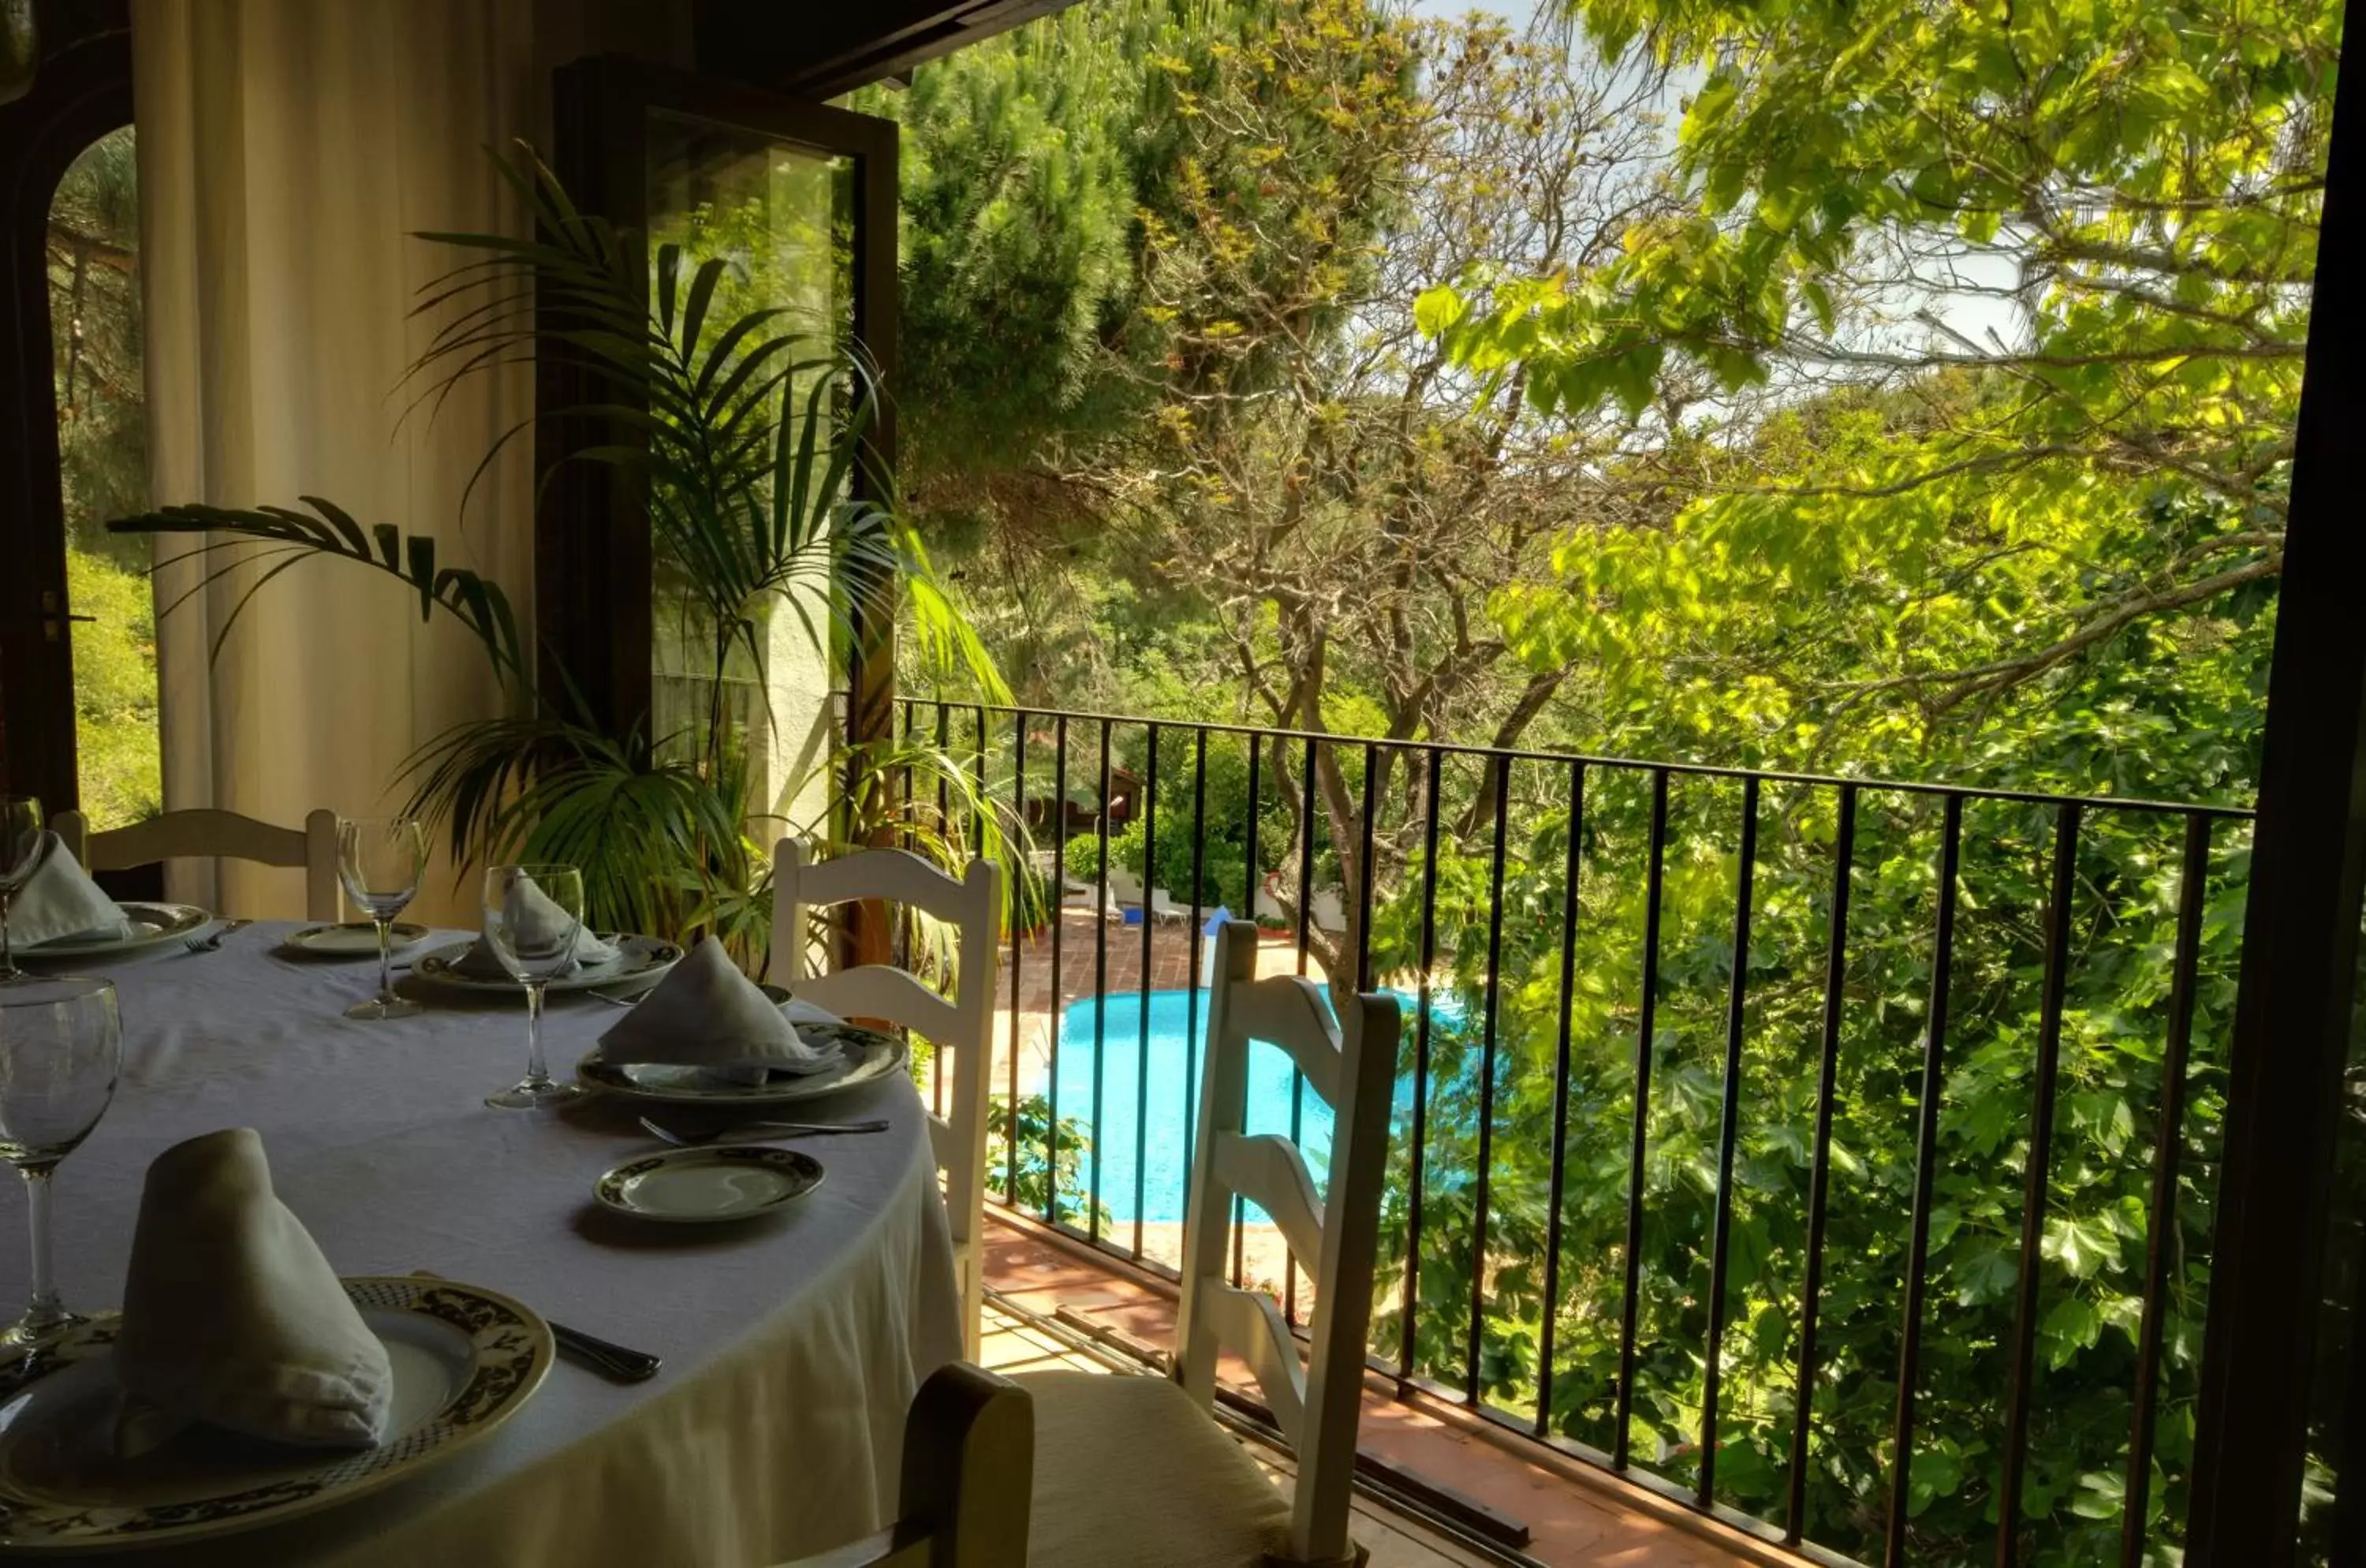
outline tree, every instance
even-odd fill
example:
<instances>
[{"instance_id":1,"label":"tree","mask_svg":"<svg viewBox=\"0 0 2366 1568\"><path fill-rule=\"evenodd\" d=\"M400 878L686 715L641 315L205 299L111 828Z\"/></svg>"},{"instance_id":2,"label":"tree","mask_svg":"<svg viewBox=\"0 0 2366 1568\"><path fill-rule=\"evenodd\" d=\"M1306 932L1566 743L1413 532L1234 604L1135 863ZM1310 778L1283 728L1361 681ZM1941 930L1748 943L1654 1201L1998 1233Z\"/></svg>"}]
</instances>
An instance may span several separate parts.
<instances>
[{"instance_id":1,"label":"tree","mask_svg":"<svg viewBox=\"0 0 2366 1568\"><path fill-rule=\"evenodd\" d=\"M1176 208L1148 233L1144 308L1165 334L1155 439L1103 450L1091 467L1170 602L1201 605L1255 717L1309 733L1521 740L1567 681L1569 667L1523 669L1495 615L1508 590L1549 578L1549 541L1574 530L1634 525L1650 513L1590 477L1634 432L1624 414L1542 415L1516 384L1463 375L1418 330L1410 303L1425 280L1482 265L1599 265L1630 220L1652 208L1653 130L1632 76L1573 67L1561 51L1488 22L1414 27L1336 0L1313 0L1238 47L1218 51L1211 80L1183 101ZM1347 849L1373 830L1386 877L1408 858L1426 781L1381 750L1368 791L1354 747L1270 745L1263 776L1290 813L1291 841L1266 845L1292 908L1311 896L1300 870L1315 854L1343 876L1347 931L1312 938L1329 973L1351 979L1364 866ZM1485 786L1458 817L1457 832L1475 836L1492 822L1497 803ZM1301 820L1310 754L1317 813Z\"/></svg>"},{"instance_id":2,"label":"tree","mask_svg":"<svg viewBox=\"0 0 2366 1568\"><path fill-rule=\"evenodd\" d=\"M1607 56L1639 43L1660 66L1704 73L1687 106L1674 162L1689 209L1630 230L1623 254L1595 269L1468 276L1425 300L1425 321L1475 368L1518 371L1545 406L1644 405L1677 366L1713 376L1728 401L1713 412L1727 428L1834 383L1883 390L1910 409L1916 441L1851 449L1784 476L1684 472L1687 444L1672 426L1664 469L1740 529L1817 531L1833 556L1897 547L1926 553L1929 580L1967 599L2001 598L1989 640L1898 648L1838 694L1908 701L1933 718L2063 669L2147 618L2240 602L2280 571L2287 475L2313 265L2340 7L2324 1L2267 9L2212 0L2098 5L1697 4L1690 0L1596 0L1571 8Z\"/></svg>"}]
</instances>

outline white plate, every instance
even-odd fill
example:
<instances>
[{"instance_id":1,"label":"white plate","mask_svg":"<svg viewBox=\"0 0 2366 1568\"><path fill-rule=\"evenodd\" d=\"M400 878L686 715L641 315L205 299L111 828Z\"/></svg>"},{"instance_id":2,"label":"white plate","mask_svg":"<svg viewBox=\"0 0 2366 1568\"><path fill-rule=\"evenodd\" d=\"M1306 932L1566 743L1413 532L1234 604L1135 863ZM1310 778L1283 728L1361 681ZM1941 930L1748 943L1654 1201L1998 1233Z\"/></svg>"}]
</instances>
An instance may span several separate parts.
<instances>
[{"instance_id":1,"label":"white plate","mask_svg":"<svg viewBox=\"0 0 2366 1568\"><path fill-rule=\"evenodd\" d=\"M285 946L311 956L334 959L376 957L379 952L376 929L371 922L308 925L290 933L284 940ZM405 952L425 939L430 931L422 925L398 921L390 927L389 954Z\"/></svg>"},{"instance_id":2,"label":"white plate","mask_svg":"<svg viewBox=\"0 0 2366 1568\"><path fill-rule=\"evenodd\" d=\"M105 1314L28 1358L0 1366L0 1553L48 1554L139 1549L254 1529L326 1508L409 1476L490 1434L534 1393L555 1357L551 1330L531 1311L502 1295L447 1281L415 1278L357 1278L342 1283L389 1354L395 1382L389 1438L368 1450L303 1450L194 1427L134 1461L116 1458L112 1438L119 1397L111 1351L120 1318Z\"/></svg>"},{"instance_id":3,"label":"white plate","mask_svg":"<svg viewBox=\"0 0 2366 1568\"><path fill-rule=\"evenodd\" d=\"M719 1083L697 1066L654 1064L611 1065L603 1061L597 1046L577 1065L578 1079L595 1089L626 1098L663 1102L752 1107L813 1100L879 1079L902 1067L907 1055L903 1038L848 1024L795 1023L798 1037L818 1050L836 1043L845 1055L843 1066L819 1073L799 1076L779 1075L757 1086Z\"/></svg>"},{"instance_id":4,"label":"white plate","mask_svg":"<svg viewBox=\"0 0 2366 1568\"><path fill-rule=\"evenodd\" d=\"M94 941L62 940L14 949L18 960L43 961L109 955L137 951L167 941L183 938L213 922L215 917L199 908L178 904L122 901L118 906L134 925L131 936Z\"/></svg>"},{"instance_id":5,"label":"white plate","mask_svg":"<svg viewBox=\"0 0 2366 1568\"><path fill-rule=\"evenodd\" d=\"M695 1224L738 1221L779 1211L820 1185L825 1172L816 1158L796 1149L730 1145L679 1149L627 1162L603 1174L593 1188L596 1201L614 1212L661 1223Z\"/></svg>"},{"instance_id":6,"label":"white plate","mask_svg":"<svg viewBox=\"0 0 2366 1568\"><path fill-rule=\"evenodd\" d=\"M549 992L564 992L637 981L653 981L668 971L682 955L679 946L652 938L626 933L603 935L620 950L616 958L607 963L578 969L547 983ZM452 967L476 945L473 938L444 945L416 960L411 973L428 983L454 989L517 996L522 987L511 978L489 979L457 972Z\"/></svg>"}]
</instances>

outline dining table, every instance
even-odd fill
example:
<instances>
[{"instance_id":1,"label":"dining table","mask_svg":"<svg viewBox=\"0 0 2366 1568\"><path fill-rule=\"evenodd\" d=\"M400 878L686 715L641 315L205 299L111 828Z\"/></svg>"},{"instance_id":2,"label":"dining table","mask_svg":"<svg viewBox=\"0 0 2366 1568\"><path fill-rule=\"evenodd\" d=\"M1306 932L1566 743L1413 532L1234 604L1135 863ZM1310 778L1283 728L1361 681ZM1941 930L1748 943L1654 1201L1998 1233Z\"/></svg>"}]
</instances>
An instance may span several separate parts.
<instances>
[{"instance_id":1,"label":"dining table","mask_svg":"<svg viewBox=\"0 0 2366 1568\"><path fill-rule=\"evenodd\" d=\"M432 1273L506 1294L546 1318L663 1359L653 1379L619 1383L562 1357L525 1404L487 1439L392 1485L298 1520L172 1547L77 1556L93 1562L331 1568L753 1568L836 1546L893 1520L905 1414L920 1382L962 1353L954 1268L925 1111L902 1072L794 1107L808 1120L884 1119L884 1132L796 1142L823 1165L822 1183L781 1213L721 1224L660 1224L606 1211L592 1195L604 1170L664 1148L638 1122L652 1107L602 1095L534 1112L488 1108L484 1095L516 1079L526 1049L524 1000L401 983L426 1009L406 1020L355 1021L343 1010L376 989L378 963L305 957L283 943L299 922L258 921L208 952L173 943L68 967L110 978L118 988L124 1061L112 1106L55 1176L56 1275L68 1307L88 1313L118 1303L145 1173L154 1156L186 1138L230 1126L260 1133L276 1190L343 1277ZM589 993L552 993L542 1027L554 1074L564 1077L621 1011ZM24 1204L0 1199L0 1303L22 1299L27 1283ZM440 931L410 951L413 957L475 933Z\"/></svg>"}]
</instances>

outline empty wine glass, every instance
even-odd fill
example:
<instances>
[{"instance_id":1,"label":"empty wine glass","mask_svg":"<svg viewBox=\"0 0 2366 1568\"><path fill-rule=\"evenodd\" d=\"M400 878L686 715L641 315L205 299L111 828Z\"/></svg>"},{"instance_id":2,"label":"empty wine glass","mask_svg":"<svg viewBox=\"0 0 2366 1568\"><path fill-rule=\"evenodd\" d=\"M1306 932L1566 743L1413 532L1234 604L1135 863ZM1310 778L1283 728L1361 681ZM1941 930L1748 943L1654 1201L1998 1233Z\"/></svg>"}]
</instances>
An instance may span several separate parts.
<instances>
[{"instance_id":1,"label":"empty wine glass","mask_svg":"<svg viewBox=\"0 0 2366 1568\"><path fill-rule=\"evenodd\" d=\"M113 1098L120 1065L120 1032L115 987L104 978L29 978L0 992L0 1156L16 1166L27 1186L31 1258L31 1293L25 1314L0 1336L0 1347L36 1345L84 1320L63 1308L53 1279L51 1255L51 1176L60 1162L86 1138Z\"/></svg>"},{"instance_id":2,"label":"empty wine glass","mask_svg":"<svg viewBox=\"0 0 2366 1568\"><path fill-rule=\"evenodd\" d=\"M578 868L563 865L496 866L486 873L482 891L483 936L508 972L524 987L527 996L529 1057L526 1076L512 1088L487 1098L487 1105L505 1109L534 1109L578 1098L584 1092L580 1084L556 1082L547 1072L540 1034L544 990L549 981L572 967L584 909L582 877Z\"/></svg>"},{"instance_id":3,"label":"empty wine glass","mask_svg":"<svg viewBox=\"0 0 2366 1568\"><path fill-rule=\"evenodd\" d=\"M421 1010L419 1003L393 993L390 971L390 931L392 923L416 894L426 859L426 840L423 825L409 818L349 819L340 822L338 839L340 876L347 895L373 919L378 940L380 983L377 996L348 1007L344 1016L355 1019L381 1020L412 1016Z\"/></svg>"},{"instance_id":4,"label":"empty wine glass","mask_svg":"<svg viewBox=\"0 0 2366 1568\"><path fill-rule=\"evenodd\" d=\"M39 799L25 795L0 795L0 986L18 982L26 977L14 963L9 939L9 917L14 898L29 879L39 860L45 839L42 810Z\"/></svg>"}]
</instances>

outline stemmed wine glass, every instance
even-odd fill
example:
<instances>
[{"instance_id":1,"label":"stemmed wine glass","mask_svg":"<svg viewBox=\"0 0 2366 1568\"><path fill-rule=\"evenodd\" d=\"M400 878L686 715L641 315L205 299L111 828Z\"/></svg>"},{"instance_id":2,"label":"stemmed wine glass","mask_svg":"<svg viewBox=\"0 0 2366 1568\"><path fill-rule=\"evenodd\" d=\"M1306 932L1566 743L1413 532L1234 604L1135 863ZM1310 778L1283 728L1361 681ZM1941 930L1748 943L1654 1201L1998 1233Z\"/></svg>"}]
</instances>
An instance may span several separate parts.
<instances>
[{"instance_id":1,"label":"stemmed wine glass","mask_svg":"<svg viewBox=\"0 0 2366 1568\"><path fill-rule=\"evenodd\" d=\"M529 1051L527 1075L514 1086L487 1098L486 1104L501 1109L534 1109L575 1099L585 1092L579 1084L556 1082L547 1072L540 1033L544 990L548 982L572 966L584 908L582 876L576 867L563 865L513 865L490 868L485 874L482 896L483 935L505 968L526 990Z\"/></svg>"},{"instance_id":2,"label":"stemmed wine glass","mask_svg":"<svg viewBox=\"0 0 2366 1568\"><path fill-rule=\"evenodd\" d=\"M25 977L15 963L9 939L9 917L14 898L29 879L39 860L45 838L40 801L28 795L0 795L0 985L15 984Z\"/></svg>"},{"instance_id":3,"label":"stemmed wine glass","mask_svg":"<svg viewBox=\"0 0 2366 1568\"><path fill-rule=\"evenodd\" d=\"M416 894L426 859L426 839L422 824L408 818L346 819L339 824L338 842L340 876L347 895L372 918L377 934L381 980L377 995L347 1008L344 1016L355 1019L385 1020L413 1016L422 1010L416 1001L395 995L390 974L390 931L392 923Z\"/></svg>"},{"instance_id":4,"label":"stemmed wine glass","mask_svg":"<svg viewBox=\"0 0 2366 1568\"><path fill-rule=\"evenodd\" d=\"M52 1276L51 1179L53 1170L89 1134L111 1101L120 1067L120 1030L115 987L105 979L61 977L26 980L0 991L0 1156L16 1166L27 1185L31 1257L31 1296L23 1316L0 1335L0 1346L28 1348L84 1320L63 1308Z\"/></svg>"}]
</instances>

